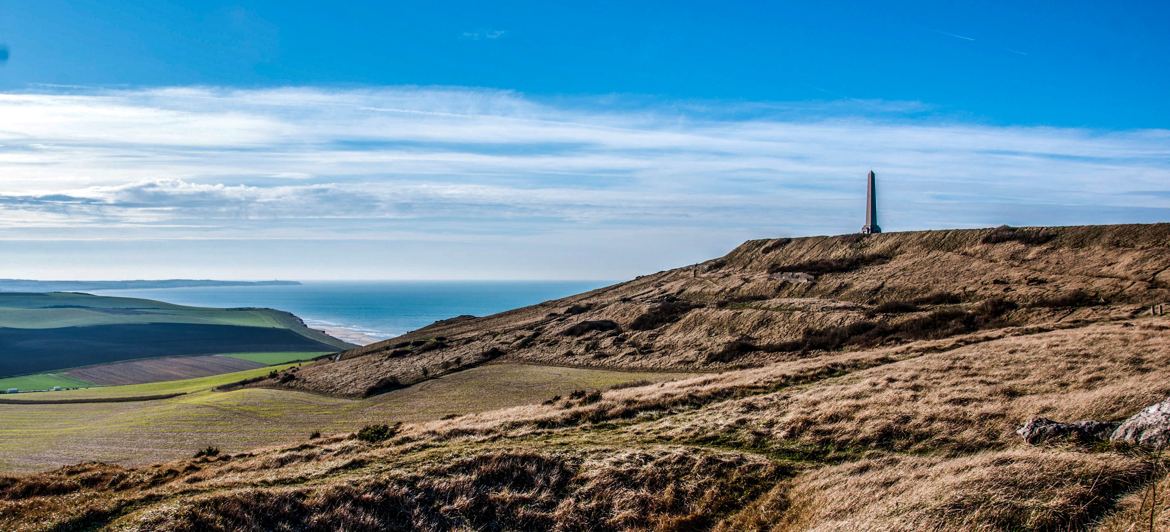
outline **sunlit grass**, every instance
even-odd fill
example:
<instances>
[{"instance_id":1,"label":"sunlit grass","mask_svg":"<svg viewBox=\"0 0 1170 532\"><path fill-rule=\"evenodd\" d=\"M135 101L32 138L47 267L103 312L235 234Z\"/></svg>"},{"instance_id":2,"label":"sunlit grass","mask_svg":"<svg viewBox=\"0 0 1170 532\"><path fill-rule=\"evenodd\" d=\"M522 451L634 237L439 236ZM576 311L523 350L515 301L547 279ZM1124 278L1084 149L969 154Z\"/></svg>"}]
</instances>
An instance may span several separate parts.
<instances>
[{"instance_id":1,"label":"sunlit grass","mask_svg":"<svg viewBox=\"0 0 1170 532\"><path fill-rule=\"evenodd\" d=\"M224 354L223 356L245 360L267 365L283 364L292 362L309 360L322 355L330 353L329 352L318 351L316 352L275 352L253 353L234 353Z\"/></svg>"}]
</instances>

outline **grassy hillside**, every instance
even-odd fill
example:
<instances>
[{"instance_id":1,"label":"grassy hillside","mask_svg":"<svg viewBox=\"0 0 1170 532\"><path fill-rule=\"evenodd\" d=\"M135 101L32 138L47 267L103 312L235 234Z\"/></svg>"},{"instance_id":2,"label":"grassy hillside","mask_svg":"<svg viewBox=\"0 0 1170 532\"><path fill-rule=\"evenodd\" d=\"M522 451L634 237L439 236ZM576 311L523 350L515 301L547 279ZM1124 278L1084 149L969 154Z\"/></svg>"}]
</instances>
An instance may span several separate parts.
<instances>
[{"instance_id":1,"label":"grassy hillside","mask_svg":"<svg viewBox=\"0 0 1170 532\"><path fill-rule=\"evenodd\" d=\"M191 456L196 450L213 444L228 452L241 452L258 446L302 443L313 431L332 433L357 430L364 425L400 421L417 422L543 401L557 395L566 396L578 389L604 389L623 383L654 382L686 376L681 374L623 372L511 364L497 364L461 372L364 401L358 401L283 390L253 389L212 392L217 387L293 366L285 365L195 379L0 397L0 471L33 471L91 460L109 461L126 465L141 465ZM173 395L185 394L163 400L76 403ZM56 404L11 404L4 401L17 399L60 402Z\"/></svg>"},{"instance_id":2,"label":"grassy hillside","mask_svg":"<svg viewBox=\"0 0 1170 532\"><path fill-rule=\"evenodd\" d=\"M93 463L0 480L0 528L228 529L361 528L408 529L916 530L1170 530L1165 460L1149 450L1113 443L1067 441L1030 445L1014 432L1029 419L1119 421L1170 395L1170 316L1149 313L1151 305L1170 302L1170 225L949 231L754 241L708 263L655 274L574 297L483 318L450 320L406 336L278 373L245 389L202 395L203 400L244 400L250 420L304 418L331 401L364 408L407 396L402 412L425 411L451 399L432 387L506 366L567 365L649 370L707 369L704 375L596 392L562 393L516 407L436 419L381 413L357 420L377 426L241 452L230 446L219 453L130 469ZM484 393L530 377L513 374L469 393L464 382L451 391L471 405L485 404ZM148 416L147 424L171 431L213 426L220 413L168 425ZM12 423L22 446L43 412ZM290 397L313 398L303 411L291 406Z\"/></svg>"},{"instance_id":3,"label":"grassy hillside","mask_svg":"<svg viewBox=\"0 0 1170 532\"><path fill-rule=\"evenodd\" d=\"M583 294L482 318L448 320L401 337L347 351L339 362L314 365L283 386L356 398L496 358L557 365L635 369L725 370L799 359L818 351L862 348L936 338L1013 325L1117 319L1140 313L1154 303L1170 300L1170 224L1146 225L935 231L749 241L720 259L650 275Z\"/></svg>"},{"instance_id":4,"label":"grassy hillside","mask_svg":"<svg viewBox=\"0 0 1170 532\"><path fill-rule=\"evenodd\" d=\"M43 373L16 377L0 378L0 392L13 388L24 390L43 390L55 387L70 388L95 386L93 382L77 378L61 373Z\"/></svg>"},{"instance_id":5,"label":"grassy hillside","mask_svg":"<svg viewBox=\"0 0 1170 532\"><path fill-rule=\"evenodd\" d=\"M181 306L141 299L109 297L72 293L0 293L0 376L18 375L126 360L161 356L272 352L295 353L298 357L307 352L324 353L346 348L350 345L308 328L292 314L270 309L216 309Z\"/></svg>"}]
</instances>

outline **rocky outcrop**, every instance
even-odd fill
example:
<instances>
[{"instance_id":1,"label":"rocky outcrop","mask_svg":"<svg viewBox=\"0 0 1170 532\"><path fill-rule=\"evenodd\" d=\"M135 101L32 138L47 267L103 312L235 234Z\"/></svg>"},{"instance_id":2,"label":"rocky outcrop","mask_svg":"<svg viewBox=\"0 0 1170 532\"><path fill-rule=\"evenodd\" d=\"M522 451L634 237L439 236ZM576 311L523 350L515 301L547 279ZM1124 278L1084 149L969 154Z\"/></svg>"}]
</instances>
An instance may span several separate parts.
<instances>
[{"instance_id":1,"label":"rocky outcrop","mask_svg":"<svg viewBox=\"0 0 1170 532\"><path fill-rule=\"evenodd\" d=\"M1108 440L1112 442L1161 449L1170 445L1170 397L1164 401L1147 407L1137 414L1122 422L1113 422L1086 420L1069 423L1064 423L1041 417L1033 418L1015 431L1029 444L1037 444L1055 441L1074 441L1080 443L1091 443Z\"/></svg>"},{"instance_id":2,"label":"rocky outcrop","mask_svg":"<svg viewBox=\"0 0 1170 532\"><path fill-rule=\"evenodd\" d=\"M1085 420L1069 423L1063 423L1039 417L1030 420L1016 431L1027 443L1034 444L1055 441L1074 441L1080 443L1091 443L1097 441L1105 440L1121 424L1117 422L1106 422Z\"/></svg>"},{"instance_id":3,"label":"rocky outcrop","mask_svg":"<svg viewBox=\"0 0 1170 532\"><path fill-rule=\"evenodd\" d=\"M1156 448L1166 448L1170 442L1170 398L1150 406L1125 421L1112 433L1111 440L1130 444Z\"/></svg>"}]
</instances>

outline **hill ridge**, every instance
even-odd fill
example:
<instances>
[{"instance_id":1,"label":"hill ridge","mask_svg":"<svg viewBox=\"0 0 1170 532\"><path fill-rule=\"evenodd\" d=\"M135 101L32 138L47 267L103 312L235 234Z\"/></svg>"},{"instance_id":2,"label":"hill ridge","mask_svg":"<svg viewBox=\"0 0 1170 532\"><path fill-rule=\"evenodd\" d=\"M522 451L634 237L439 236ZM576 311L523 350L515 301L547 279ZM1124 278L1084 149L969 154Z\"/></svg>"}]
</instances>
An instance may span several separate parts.
<instances>
[{"instance_id":1,"label":"hill ridge","mask_svg":"<svg viewBox=\"0 0 1170 532\"><path fill-rule=\"evenodd\" d=\"M568 366L652 370L720 370L796 359L811 351L880 345L947 335L1009 324L1022 325L1057 320L1090 320L1133 315L1149 304L1170 300L1170 224L963 229L748 240L719 258L648 275L576 295L484 317L444 320L390 340L346 351L337 359L302 368L278 385L332 395L368 396L495 359Z\"/></svg>"}]
</instances>

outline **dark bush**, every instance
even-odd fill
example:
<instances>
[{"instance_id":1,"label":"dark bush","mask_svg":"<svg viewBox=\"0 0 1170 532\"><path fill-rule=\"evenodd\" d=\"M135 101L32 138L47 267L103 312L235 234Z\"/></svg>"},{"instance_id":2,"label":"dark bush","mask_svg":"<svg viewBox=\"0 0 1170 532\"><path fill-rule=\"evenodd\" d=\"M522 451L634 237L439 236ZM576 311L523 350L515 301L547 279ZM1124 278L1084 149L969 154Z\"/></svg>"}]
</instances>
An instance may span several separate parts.
<instances>
[{"instance_id":1,"label":"dark bush","mask_svg":"<svg viewBox=\"0 0 1170 532\"><path fill-rule=\"evenodd\" d=\"M585 312L591 309L593 305L585 304L574 304L567 308L564 312L564 314L569 315L577 315Z\"/></svg>"},{"instance_id":2,"label":"dark bush","mask_svg":"<svg viewBox=\"0 0 1170 532\"><path fill-rule=\"evenodd\" d=\"M218 456L221 452L219 448L214 446L208 446L208 447L201 449L194 454L194 458L209 457L207 458Z\"/></svg>"},{"instance_id":3,"label":"dark bush","mask_svg":"<svg viewBox=\"0 0 1170 532\"><path fill-rule=\"evenodd\" d=\"M320 431L314 431L309 435L309 439L315 439L320 438L322 434L321 433Z\"/></svg>"},{"instance_id":4,"label":"dark bush","mask_svg":"<svg viewBox=\"0 0 1170 532\"><path fill-rule=\"evenodd\" d=\"M413 351L415 354L419 354L448 347L448 345L445 338L441 337L437 337L426 342L416 347Z\"/></svg>"},{"instance_id":5,"label":"dark bush","mask_svg":"<svg viewBox=\"0 0 1170 532\"><path fill-rule=\"evenodd\" d=\"M544 405L551 405L556 403L560 401L561 400L561 396L560 395L556 395L541 403Z\"/></svg>"},{"instance_id":6,"label":"dark bush","mask_svg":"<svg viewBox=\"0 0 1170 532\"><path fill-rule=\"evenodd\" d=\"M359 430L355 435L356 439L370 443L375 443L387 440L395 435L399 432L401 424L397 422L391 425L384 424L380 425L368 425Z\"/></svg>"},{"instance_id":7,"label":"dark bush","mask_svg":"<svg viewBox=\"0 0 1170 532\"><path fill-rule=\"evenodd\" d=\"M581 336L590 332L599 331L615 331L620 330L620 326L615 322L611 320L586 320L573 325L561 333L566 336Z\"/></svg>"},{"instance_id":8,"label":"dark bush","mask_svg":"<svg viewBox=\"0 0 1170 532\"><path fill-rule=\"evenodd\" d=\"M703 306L686 300L674 299L669 299L656 304L646 312L634 319L630 326L633 330L651 330L679 320L687 313L695 308Z\"/></svg>"},{"instance_id":9,"label":"dark bush","mask_svg":"<svg viewBox=\"0 0 1170 532\"><path fill-rule=\"evenodd\" d=\"M296 379L296 375L290 372L286 372L282 374L277 382L284 384L288 383Z\"/></svg>"},{"instance_id":10,"label":"dark bush","mask_svg":"<svg viewBox=\"0 0 1170 532\"><path fill-rule=\"evenodd\" d=\"M819 259L786 265L775 265L769 268L768 273L799 272L813 274L843 273L857 270L867 266L887 263L890 259L889 255L877 254L828 259Z\"/></svg>"},{"instance_id":11,"label":"dark bush","mask_svg":"<svg viewBox=\"0 0 1170 532\"><path fill-rule=\"evenodd\" d=\"M786 246L792 242L792 238L779 238L781 239L776 239L769 242L762 247L760 251L763 254L769 254Z\"/></svg>"},{"instance_id":12,"label":"dark bush","mask_svg":"<svg viewBox=\"0 0 1170 532\"><path fill-rule=\"evenodd\" d=\"M982 238L983 244L997 244L1007 242L1019 242L1026 245L1042 245L1054 239L1056 235L1041 229L1029 229L1017 228L1005 225L996 228Z\"/></svg>"},{"instance_id":13,"label":"dark bush","mask_svg":"<svg viewBox=\"0 0 1170 532\"><path fill-rule=\"evenodd\" d=\"M742 338L728 342L718 351L708 353L705 358L705 363L716 363L729 362L738 358L744 354L754 351L765 349L752 343L750 339Z\"/></svg>"},{"instance_id":14,"label":"dark bush","mask_svg":"<svg viewBox=\"0 0 1170 532\"><path fill-rule=\"evenodd\" d=\"M585 405L590 404L598 402L602 399L602 394L598 391L591 391L583 396L580 400L579 405Z\"/></svg>"},{"instance_id":15,"label":"dark bush","mask_svg":"<svg viewBox=\"0 0 1170 532\"><path fill-rule=\"evenodd\" d=\"M369 397L402 388L403 386L397 377L393 376L389 376L383 378L365 391L364 396Z\"/></svg>"}]
</instances>

